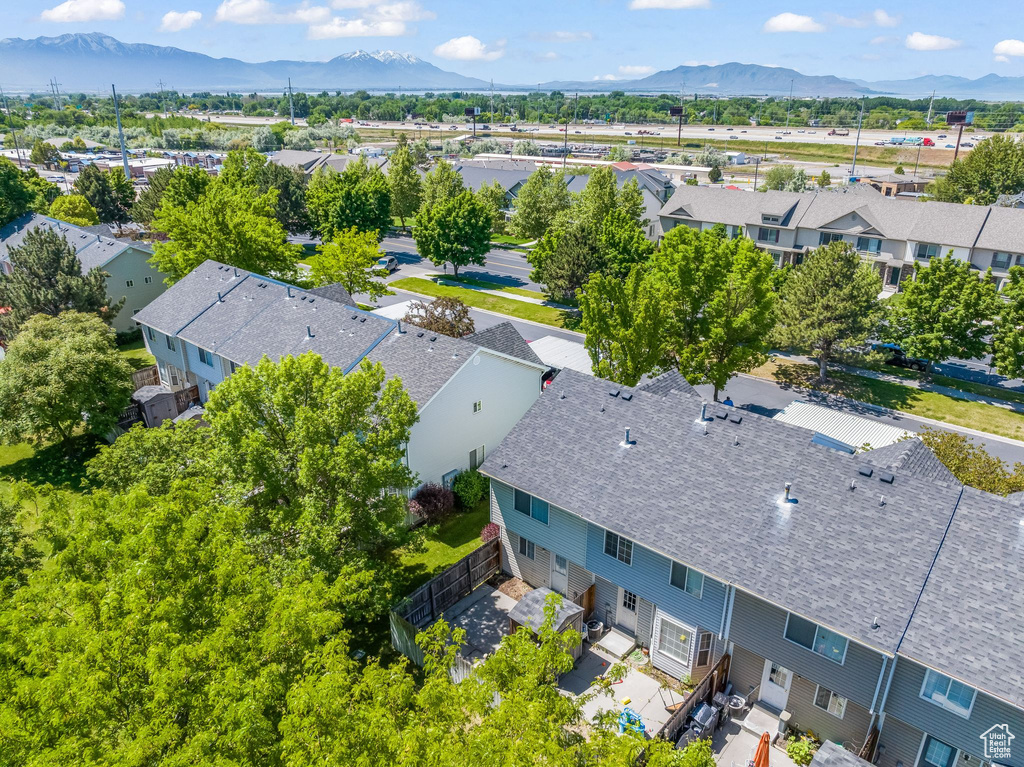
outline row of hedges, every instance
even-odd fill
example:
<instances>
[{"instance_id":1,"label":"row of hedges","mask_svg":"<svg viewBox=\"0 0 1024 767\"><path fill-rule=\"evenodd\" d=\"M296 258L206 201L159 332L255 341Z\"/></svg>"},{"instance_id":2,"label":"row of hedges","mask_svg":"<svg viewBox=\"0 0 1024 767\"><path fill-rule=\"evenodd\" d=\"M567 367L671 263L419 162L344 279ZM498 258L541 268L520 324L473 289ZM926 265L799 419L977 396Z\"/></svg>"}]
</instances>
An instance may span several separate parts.
<instances>
[{"instance_id":1,"label":"row of hedges","mask_svg":"<svg viewBox=\"0 0 1024 767\"><path fill-rule=\"evenodd\" d=\"M457 501L461 508L467 510L476 506L484 496L488 489L488 479L475 470L462 471L455 477L450 490L435 483L428 483L420 487L413 496L409 505L409 510L418 517L429 523L437 522L453 510Z\"/></svg>"}]
</instances>

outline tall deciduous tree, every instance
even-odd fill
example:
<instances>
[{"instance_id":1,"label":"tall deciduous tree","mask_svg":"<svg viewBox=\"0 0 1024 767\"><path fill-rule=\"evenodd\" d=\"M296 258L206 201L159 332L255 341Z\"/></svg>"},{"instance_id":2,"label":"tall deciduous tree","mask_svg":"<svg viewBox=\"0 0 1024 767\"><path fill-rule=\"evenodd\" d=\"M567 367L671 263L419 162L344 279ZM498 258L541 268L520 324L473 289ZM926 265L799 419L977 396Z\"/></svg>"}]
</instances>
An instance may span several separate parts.
<instances>
[{"instance_id":1,"label":"tall deciduous tree","mask_svg":"<svg viewBox=\"0 0 1024 767\"><path fill-rule=\"evenodd\" d=\"M95 225L100 222L96 211L82 195L73 195L61 195L50 206L50 216L58 220L80 227Z\"/></svg>"},{"instance_id":2,"label":"tall deciduous tree","mask_svg":"<svg viewBox=\"0 0 1024 767\"><path fill-rule=\"evenodd\" d=\"M982 141L968 153L962 153L960 158L951 165L947 174L933 183L928 190L938 201L992 205L1002 195L1014 195L1024 191L1024 145L1011 135L996 135Z\"/></svg>"},{"instance_id":3,"label":"tall deciduous tree","mask_svg":"<svg viewBox=\"0 0 1024 767\"><path fill-rule=\"evenodd\" d=\"M418 214L413 234L419 254L425 257L438 267L448 264L452 265L454 276L458 275L459 268L470 265L485 265L485 255L489 252L492 222L491 211L471 191L464 191L457 196L430 206L425 201Z\"/></svg>"},{"instance_id":4,"label":"tall deciduous tree","mask_svg":"<svg viewBox=\"0 0 1024 767\"><path fill-rule=\"evenodd\" d=\"M585 187L574 201L572 214L573 220L585 222L595 229L601 226L610 212L617 207L619 200L616 175L610 166L603 166L593 170L590 174Z\"/></svg>"},{"instance_id":5,"label":"tall deciduous tree","mask_svg":"<svg viewBox=\"0 0 1024 767\"><path fill-rule=\"evenodd\" d=\"M310 226L305 199L306 183L303 171L272 162L254 148L246 148L229 152L217 180L230 186L249 186L261 194L273 189L278 191L275 216L285 229L292 233L307 232Z\"/></svg>"},{"instance_id":6,"label":"tall deciduous tree","mask_svg":"<svg viewBox=\"0 0 1024 767\"><path fill-rule=\"evenodd\" d=\"M992 333L992 350L994 366L999 373L1010 378L1017 378L1024 375L1024 267L1016 266L1010 268L1008 281L1002 291L1003 298Z\"/></svg>"},{"instance_id":7,"label":"tall deciduous tree","mask_svg":"<svg viewBox=\"0 0 1024 767\"><path fill-rule=\"evenodd\" d=\"M387 270L380 267L378 261L383 256L375 232L361 232L354 228L337 231L333 239L317 246L317 255L310 260L311 278L316 286L339 284L351 295L366 294L373 300L389 294L386 286L377 279L389 276Z\"/></svg>"},{"instance_id":8,"label":"tall deciduous tree","mask_svg":"<svg viewBox=\"0 0 1024 767\"><path fill-rule=\"evenodd\" d=\"M97 435L105 435L113 429L133 390L131 365L118 353L113 330L95 315L69 311L56 316L36 315L28 320L10 344L5 357L0 362L0 436L8 445L29 438L38 442L59 441L68 450L77 431L83 428Z\"/></svg>"},{"instance_id":9,"label":"tall deciduous tree","mask_svg":"<svg viewBox=\"0 0 1024 767\"><path fill-rule=\"evenodd\" d=\"M458 299L450 296L442 296L429 303L417 301L411 303L403 321L431 331L458 338L474 333L475 325L468 306Z\"/></svg>"},{"instance_id":10,"label":"tall deciduous tree","mask_svg":"<svg viewBox=\"0 0 1024 767\"><path fill-rule=\"evenodd\" d=\"M406 219L414 217L421 204L422 182L416 168L412 154L408 146L401 146L389 158L387 175L391 194L391 215L398 217L403 228Z\"/></svg>"},{"instance_id":11,"label":"tall deciduous tree","mask_svg":"<svg viewBox=\"0 0 1024 767\"><path fill-rule=\"evenodd\" d=\"M655 249L654 245L646 236L643 230L630 213L618 207L609 213L602 225L600 233L600 244L606 272L619 278L624 278L634 265L644 263L650 258Z\"/></svg>"},{"instance_id":12,"label":"tall deciduous tree","mask_svg":"<svg viewBox=\"0 0 1024 767\"><path fill-rule=\"evenodd\" d=\"M950 431L925 427L919 433L919 437L960 482L987 492L1002 496L1024 491L1024 463L1018 462L1011 468L1002 460L988 453L983 444L979 444L966 435Z\"/></svg>"},{"instance_id":13,"label":"tall deciduous tree","mask_svg":"<svg viewBox=\"0 0 1024 767\"><path fill-rule=\"evenodd\" d=\"M9 311L0 315L0 334L11 340L29 318L38 314L55 316L67 310L94 314L109 323L123 306L124 300L112 303L107 294L106 273L96 267L84 275L75 250L62 235L47 227L37 227L26 233L23 244L9 248L8 255L12 269L10 274L0 273L0 306L8 307Z\"/></svg>"},{"instance_id":14,"label":"tall deciduous tree","mask_svg":"<svg viewBox=\"0 0 1024 767\"><path fill-rule=\"evenodd\" d=\"M56 163L60 163L61 157L60 153L56 146L37 138L33 145L30 154L30 159L32 163L42 165L49 167Z\"/></svg>"},{"instance_id":15,"label":"tall deciduous tree","mask_svg":"<svg viewBox=\"0 0 1024 767\"><path fill-rule=\"evenodd\" d=\"M553 171L548 167L542 165L534 171L520 189L513 203L513 212L510 224L510 230L519 237L532 238L540 238L546 233L558 214L569 209L572 200L566 185L564 174Z\"/></svg>"},{"instance_id":16,"label":"tall deciduous tree","mask_svg":"<svg viewBox=\"0 0 1024 767\"><path fill-rule=\"evenodd\" d=\"M477 198L489 209L491 217L493 234L503 234L506 226L505 212L506 200L506 191L496 179L489 183L483 183L476 193Z\"/></svg>"},{"instance_id":17,"label":"tall deciduous tree","mask_svg":"<svg viewBox=\"0 0 1024 767\"><path fill-rule=\"evenodd\" d=\"M424 176L422 187L421 208L434 207L455 198L465 190L463 179L451 164L443 160L439 160L433 169Z\"/></svg>"},{"instance_id":18,"label":"tall deciduous tree","mask_svg":"<svg viewBox=\"0 0 1024 767\"><path fill-rule=\"evenodd\" d=\"M777 337L780 343L806 347L818 357L820 381L827 381L827 363L841 347L861 343L877 328L882 313L877 297L882 287L880 276L870 265L862 261L858 254L848 243L833 242L812 252L791 272L781 291Z\"/></svg>"},{"instance_id":19,"label":"tall deciduous tree","mask_svg":"<svg viewBox=\"0 0 1024 767\"><path fill-rule=\"evenodd\" d=\"M161 204L180 208L184 208L193 203L197 203L214 180L203 168L195 166L184 166L175 168L155 209L157 213Z\"/></svg>"},{"instance_id":20,"label":"tall deciduous tree","mask_svg":"<svg viewBox=\"0 0 1024 767\"><path fill-rule=\"evenodd\" d=\"M149 224L154 218L163 196L175 173L174 168L164 167L158 169L150 179L148 185L139 194L130 211L132 220L144 224Z\"/></svg>"},{"instance_id":21,"label":"tall deciduous tree","mask_svg":"<svg viewBox=\"0 0 1024 767\"><path fill-rule=\"evenodd\" d=\"M0 227L32 210L35 202L36 195L25 179L25 175L15 164L5 157L0 157Z\"/></svg>"},{"instance_id":22,"label":"tall deciduous tree","mask_svg":"<svg viewBox=\"0 0 1024 767\"><path fill-rule=\"evenodd\" d=\"M663 301L664 291L657 274L642 266L634 265L624 280L618 277L595 273L578 293L582 330L585 334L585 345L591 357L594 375L633 387L646 374L654 371L666 363L664 336L668 308Z\"/></svg>"},{"instance_id":23,"label":"tall deciduous tree","mask_svg":"<svg viewBox=\"0 0 1024 767\"><path fill-rule=\"evenodd\" d=\"M806 172L802 169L797 169L792 165L777 165L765 172L763 190L771 190L797 192L804 192L807 187L807 179Z\"/></svg>"},{"instance_id":24,"label":"tall deciduous tree","mask_svg":"<svg viewBox=\"0 0 1024 767\"><path fill-rule=\"evenodd\" d=\"M594 272L602 271L605 265L599 234L587 221L574 221L552 229L544 236L528 258L533 268L530 276L532 280L544 286L546 295L554 301L571 301Z\"/></svg>"},{"instance_id":25,"label":"tall deciduous tree","mask_svg":"<svg viewBox=\"0 0 1024 767\"><path fill-rule=\"evenodd\" d=\"M887 323L883 327L883 337L899 344L908 355L938 362L954 357L971 359L983 356L989 350L986 338L990 330L987 325L997 314L999 303L995 286L987 276L971 270L969 263L949 256L932 259L927 266L917 268L914 279L902 282L902 291L888 300Z\"/></svg>"},{"instance_id":26,"label":"tall deciduous tree","mask_svg":"<svg viewBox=\"0 0 1024 767\"><path fill-rule=\"evenodd\" d=\"M171 285L207 259L214 258L224 263L269 276L277 276L287 280L293 280L302 247L287 242L287 233L276 218L276 189L260 195L255 189L245 186L235 188L216 182L209 185L198 201L182 207L171 203L166 193L154 221L155 228L167 234L168 241L154 243L154 255L150 262L168 276L167 280Z\"/></svg>"},{"instance_id":27,"label":"tall deciduous tree","mask_svg":"<svg viewBox=\"0 0 1024 767\"><path fill-rule=\"evenodd\" d=\"M312 225L324 239L331 239L337 230L355 227L361 231L376 232L379 241L386 235L391 223L391 197L387 180L379 168L367 166L365 159L361 157L358 162L350 163L341 174L330 168L320 168L312 177L306 191L306 203Z\"/></svg>"},{"instance_id":28,"label":"tall deciduous tree","mask_svg":"<svg viewBox=\"0 0 1024 767\"><path fill-rule=\"evenodd\" d=\"M82 169L75 183L75 188L79 194L83 195L96 210L101 222L120 224L130 221L130 210L135 200L135 193L131 181L125 178L123 170L118 167L104 172L94 165L88 165Z\"/></svg>"}]
</instances>

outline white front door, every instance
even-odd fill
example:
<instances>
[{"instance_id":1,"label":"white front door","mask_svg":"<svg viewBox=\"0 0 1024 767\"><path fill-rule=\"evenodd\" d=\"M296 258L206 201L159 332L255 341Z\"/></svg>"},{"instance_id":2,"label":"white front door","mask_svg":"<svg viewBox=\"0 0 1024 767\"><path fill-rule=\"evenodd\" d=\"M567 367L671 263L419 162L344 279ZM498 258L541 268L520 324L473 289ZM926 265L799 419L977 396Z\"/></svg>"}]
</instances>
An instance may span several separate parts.
<instances>
[{"instance_id":1,"label":"white front door","mask_svg":"<svg viewBox=\"0 0 1024 767\"><path fill-rule=\"evenodd\" d=\"M567 597L568 585L568 564L566 558L552 552L551 585L551 589Z\"/></svg>"},{"instance_id":2,"label":"white front door","mask_svg":"<svg viewBox=\"0 0 1024 767\"><path fill-rule=\"evenodd\" d=\"M786 706L793 676L791 671L767 658L765 663L761 685L760 700L772 707L782 711Z\"/></svg>"},{"instance_id":3,"label":"white front door","mask_svg":"<svg viewBox=\"0 0 1024 767\"><path fill-rule=\"evenodd\" d=\"M616 613L616 623L618 627L627 631L630 635L635 635L637 623L637 604L638 600L637 595L620 587L618 590L618 605Z\"/></svg>"}]
</instances>

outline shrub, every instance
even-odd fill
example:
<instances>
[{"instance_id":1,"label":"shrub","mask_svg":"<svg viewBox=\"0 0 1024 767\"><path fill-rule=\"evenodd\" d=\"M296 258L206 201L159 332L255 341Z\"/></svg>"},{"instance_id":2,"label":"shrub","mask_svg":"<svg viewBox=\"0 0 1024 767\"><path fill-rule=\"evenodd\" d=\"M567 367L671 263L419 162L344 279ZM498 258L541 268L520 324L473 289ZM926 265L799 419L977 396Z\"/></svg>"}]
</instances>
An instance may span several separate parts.
<instances>
[{"instance_id":1,"label":"shrub","mask_svg":"<svg viewBox=\"0 0 1024 767\"><path fill-rule=\"evenodd\" d=\"M500 533L500 528L496 523L490 522L483 527L480 534L481 539L486 543L499 537Z\"/></svg>"},{"instance_id":2,"label":"shrub","mask_svg":"<svg viewBox=\"0 0 1024 767\"><path fill-rule=\"evenodd\" d=\"M121 346L126 345L137 341L141 341L143 337L141 327L136 326L128 330L116 332L116 345Z\"/></svg>"},{"instance_id":3,"label":"shrub","mask_svg":"<svg viewBox=\"0 0 1024 767\"><path fill-rule=\"evenodd\" d=\"M462 472L456 476L452 484L452 490L462 506L467 509L475 507L488 489L488 480L478 471L474 469Z\"/></svg>"},{"instance_id":4,"label":"shrub","mask_svg":"<svg viewBox=\"0 0 1024 767\"><path fill-rule=\"evenodd\" d=\"M792 737L788 740L786 749L788 757L801 767L805 767L810 764L819 746L818 742L806 736Z\"/></svg>"},{"instance_id":5,"label":"shrub","mask_svg":"<svg viewBox=\"0 0 1024 767\"><path fill-rule=\"evenodd\" d=\"M433 483L427 483L418 489L414 495L410 504L410 511L429 522L436 521L442 517L454 507L454 495L452 491Z\"/></svg>"}]
</instances>

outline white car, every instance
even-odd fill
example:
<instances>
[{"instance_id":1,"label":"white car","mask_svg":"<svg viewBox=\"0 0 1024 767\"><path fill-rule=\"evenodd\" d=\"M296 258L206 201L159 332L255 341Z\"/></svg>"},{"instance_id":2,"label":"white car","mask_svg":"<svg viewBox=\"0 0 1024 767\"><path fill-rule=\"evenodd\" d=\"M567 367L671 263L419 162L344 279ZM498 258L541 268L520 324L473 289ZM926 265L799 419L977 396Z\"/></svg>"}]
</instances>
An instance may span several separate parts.
<instances>
[{"instance_id":1,"label":"white car","mask_svg":"<svg viewBox=\"0 0 1024 767\"><path fill-rule=\"evenodd\" d=\"M399 263L395 257L389 255L378 259L378 266L386 270L390 273L395 272L399 267Z\"/></svg>"}]
</instances>

